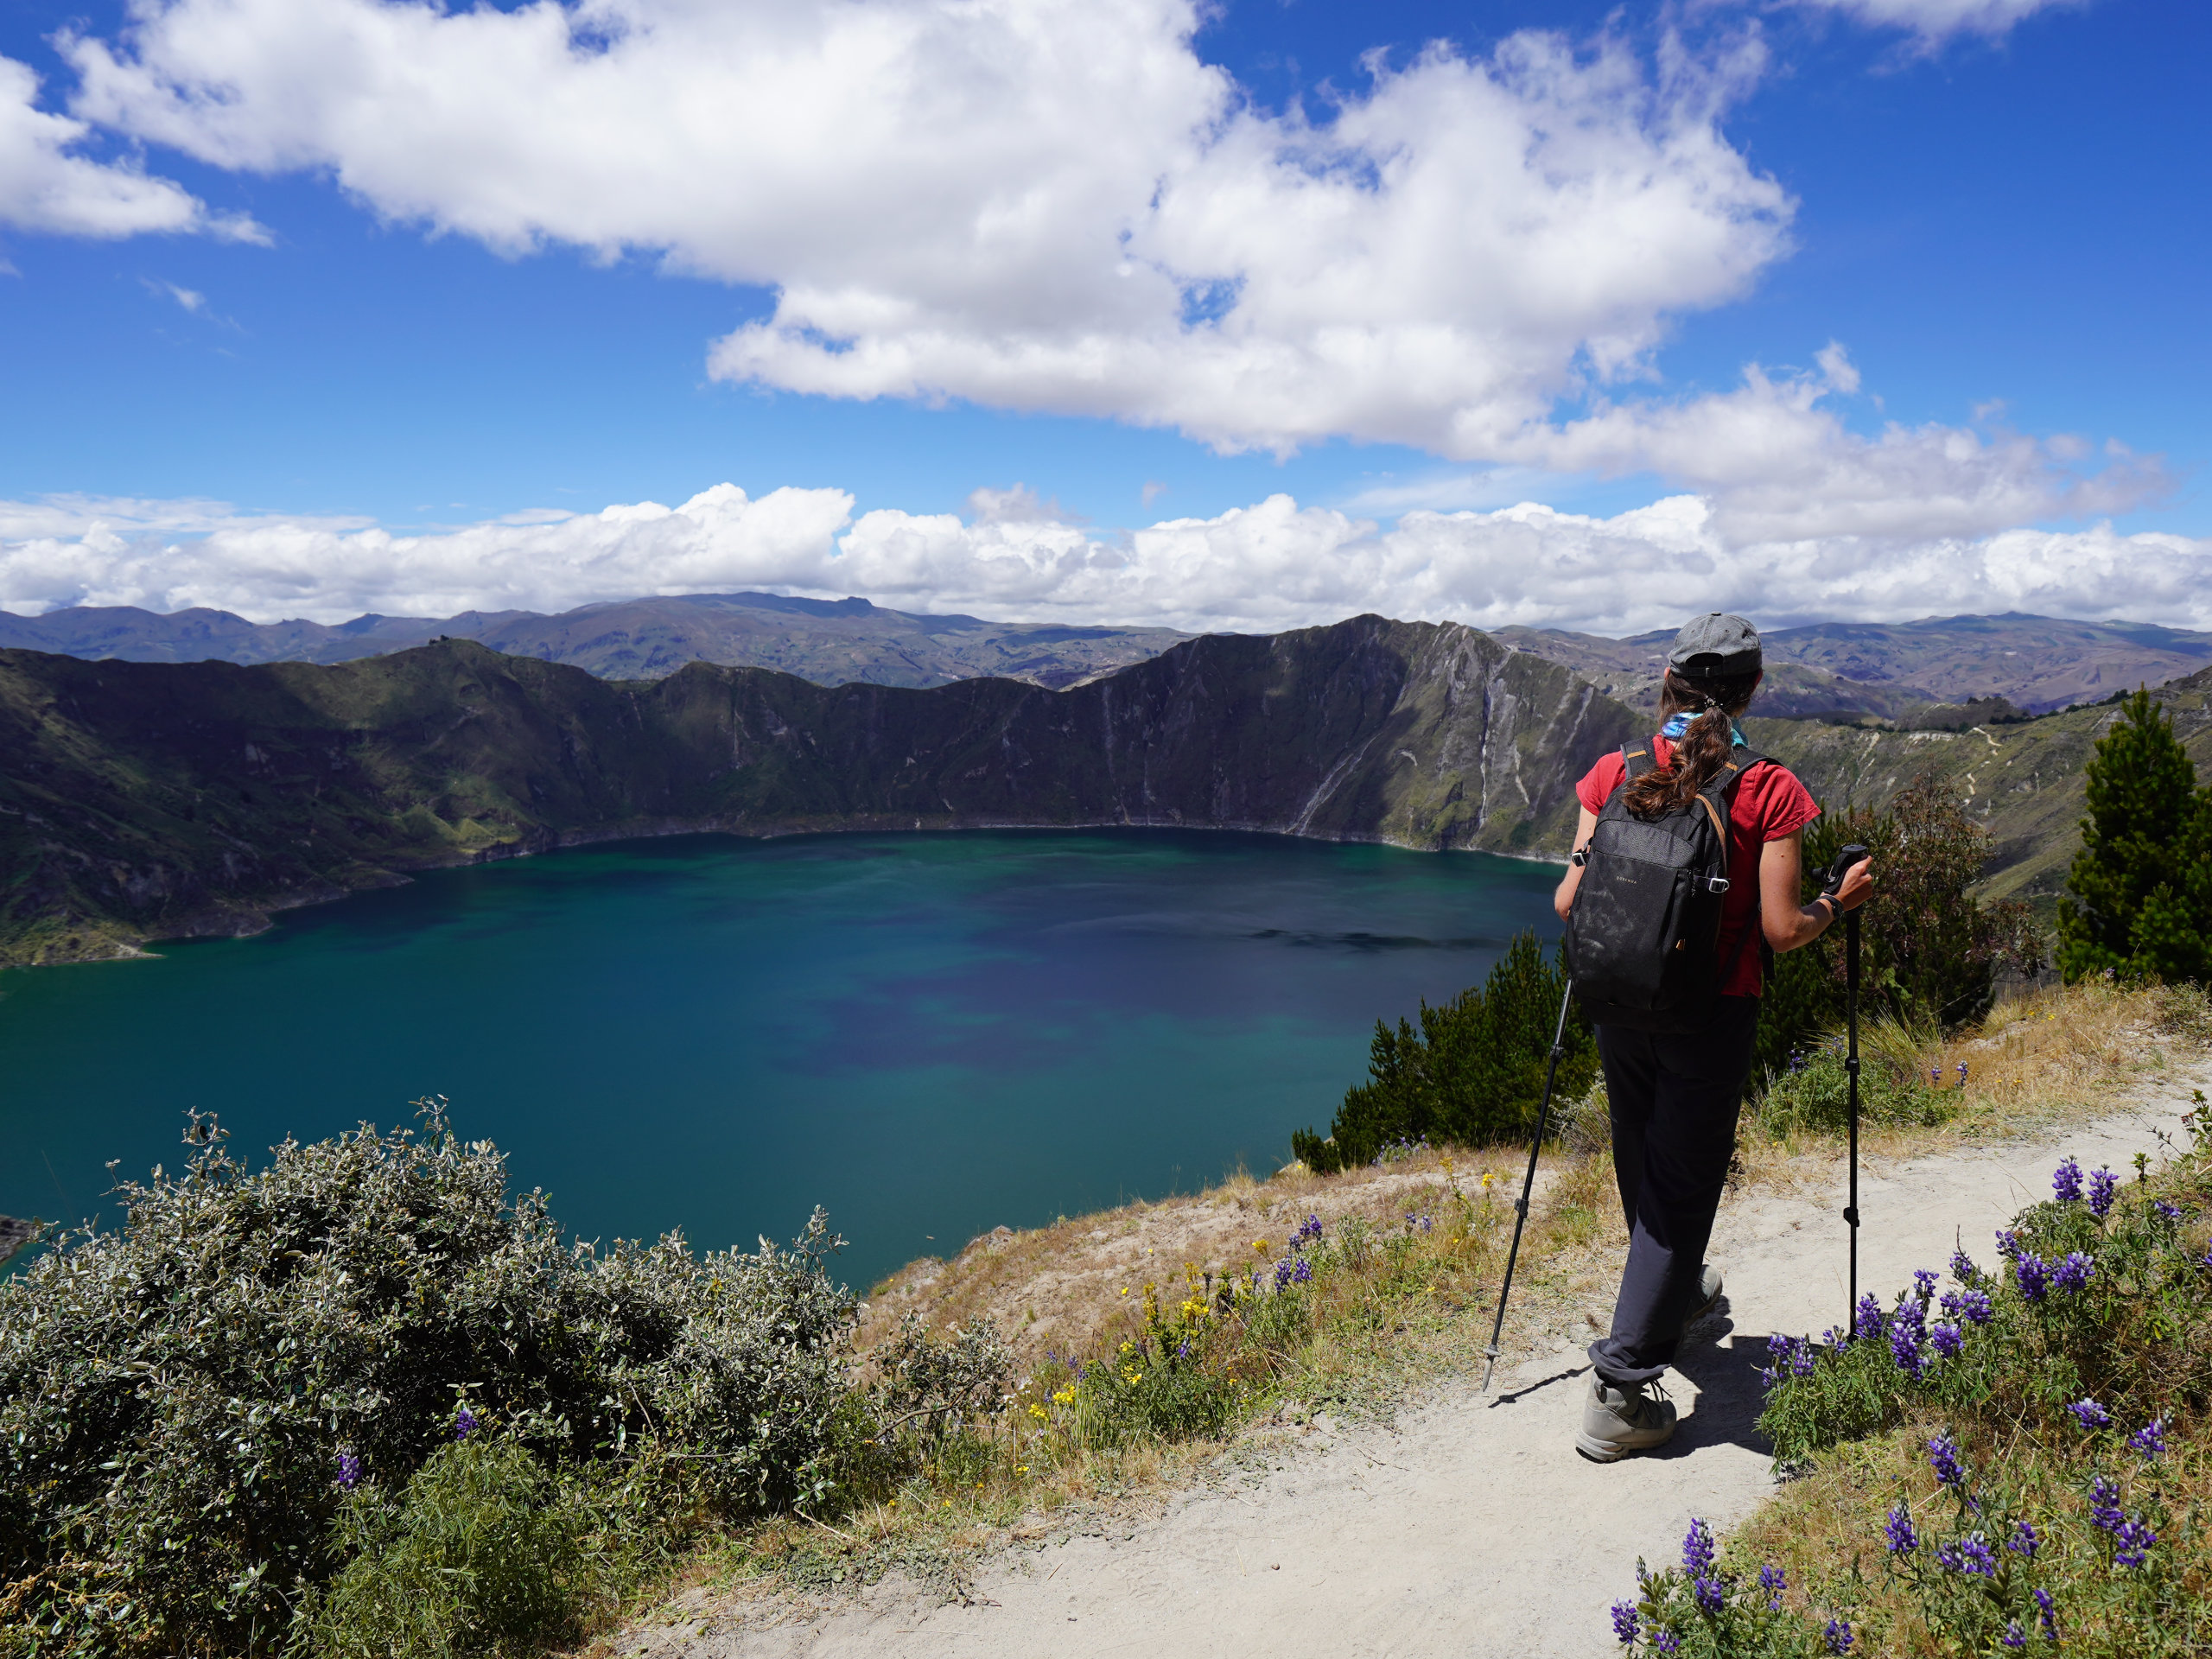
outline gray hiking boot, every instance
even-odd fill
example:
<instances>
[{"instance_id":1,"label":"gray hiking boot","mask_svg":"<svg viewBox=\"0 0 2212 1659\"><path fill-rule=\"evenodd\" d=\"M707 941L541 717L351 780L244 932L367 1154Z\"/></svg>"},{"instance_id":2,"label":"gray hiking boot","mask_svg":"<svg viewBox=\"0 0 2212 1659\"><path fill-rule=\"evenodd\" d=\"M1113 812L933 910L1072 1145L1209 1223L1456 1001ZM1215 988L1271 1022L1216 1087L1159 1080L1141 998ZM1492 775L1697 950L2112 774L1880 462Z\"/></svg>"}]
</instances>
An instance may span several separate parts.
<instances>
[{"instance_id":1,"label":"gray hiking boot","mask_svg":"<svg viewBox=\"0 0 2212 1659\"><path fill-rule=\"evenodd\" d=\"M1713 1312L1719 1303L1724 1291L1724 1280L1719 1270L1707 1264L1701 1265L1699 1270L1696 1300L1692 1310L1684 1319L1684 1330Z\"/></svg>"},{"instance_id":2,"label":"gray hiking boot","mask_svg":"<svg viewBox=\"0 0 2212 1659\"><path fill-rule=\"evenodd\" d=\"M1623 1390L1593 1375L1592 1389L1585 1407L1576 1446L1583 1457L1597 1462L1611 1462L1665 1444L1676 1428L1677 1409L1655 1382Z\"/></svg>"}]
</instances>

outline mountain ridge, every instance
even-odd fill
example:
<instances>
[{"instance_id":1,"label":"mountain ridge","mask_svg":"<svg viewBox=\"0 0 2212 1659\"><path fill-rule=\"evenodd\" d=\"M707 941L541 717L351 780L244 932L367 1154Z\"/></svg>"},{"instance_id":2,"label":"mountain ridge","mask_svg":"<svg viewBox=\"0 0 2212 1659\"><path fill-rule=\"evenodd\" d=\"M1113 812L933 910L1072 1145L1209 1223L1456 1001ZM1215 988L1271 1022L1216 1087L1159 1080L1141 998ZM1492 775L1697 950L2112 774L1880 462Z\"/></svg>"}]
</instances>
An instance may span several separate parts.
<instances>
[{"instance_id":1,"label":"mountain ridge","mask_svg":"<svg viewBox=\"0 0 2212 1659\"><path fill-rule=\"evenodd\" d=\"M1371 617L1273 636L1205 635L1106 677L1058 691L997 678L918 690L856 683L830 689L775 671L693 664L655 683L615 682L457 640L337 665L139 664L0 650L0 961L58 961L120 954L155 938L256 931L271 909L393 881L423 868L620 836L709 830L759 836L830 830L1133 825L1234 828L1425 847L1537 851L1573 823L1573 781L1597 753L1633 734L1637 718L1564 670L1459 625L1404 624Z\"/></svg>"},{"instance_id":2,"label":"mountain ridge","mask_svg":"<svg viewBox=\"0 0 2212 1659\"><path fill-rule=\"evenodd\" d=\"M329 664L409 649L444 638L470 638L505 653L569 663L608 678L653 678L673 672L691 660L777 668L830 685L853 680L919 688L992 675L1061 687L1154 655L1190 635L1172 629L995 622L963 614L904 613L856 597L828 601L742 592L642 597L590 604L557 613L471 611L444 619L363 615L334 626L298 620L258 624L232 613L202 607L164 614L130 607L73 607L29 618L0 613L0 646L53 652L92 659L158 662L228 661L248 666L289 660Z\"/></svg>"}]
</instances>

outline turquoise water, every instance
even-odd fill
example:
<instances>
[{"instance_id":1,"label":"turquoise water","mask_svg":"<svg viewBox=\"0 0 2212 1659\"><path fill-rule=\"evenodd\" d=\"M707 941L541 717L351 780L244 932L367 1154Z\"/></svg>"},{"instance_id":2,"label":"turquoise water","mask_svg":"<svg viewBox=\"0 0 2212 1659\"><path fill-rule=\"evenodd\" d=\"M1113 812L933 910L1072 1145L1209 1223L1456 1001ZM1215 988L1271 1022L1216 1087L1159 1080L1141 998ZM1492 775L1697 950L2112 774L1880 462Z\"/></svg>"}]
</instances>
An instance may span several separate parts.
<instances>
[{"instance_id":1,"label":"turquoise water","mask_svg":"<svg viewBox=\"0 0 2212 1659\"><path fill-rule=\"evenodd\" d=\"M806 837L763 842L708 836L635 842L427 875L412 885L286 914L258 938L164 944L161 959L0 973L0 1212L74 1219L95 1212L112 1178L178 1163L184 1110L218 1110L240 1151L404 1118L413 1097L445 1094L461 1135L496 1141L520 1187L544 1186L563 1224L584 1236L653 1236L674 1224L711 1247L794 1235L817 1200L852 1242L843 1266L857 1284L986 1230L1205 1185L1242 1163L1262 1173L1286 1160L1293 1128L1322 1125L1363 1068L1372 1025L1479 980L1517 929L1557 932L1546 900L1557 873L1530 862L1218 833L1088 832Z\"/></svg>"}]
</instances>

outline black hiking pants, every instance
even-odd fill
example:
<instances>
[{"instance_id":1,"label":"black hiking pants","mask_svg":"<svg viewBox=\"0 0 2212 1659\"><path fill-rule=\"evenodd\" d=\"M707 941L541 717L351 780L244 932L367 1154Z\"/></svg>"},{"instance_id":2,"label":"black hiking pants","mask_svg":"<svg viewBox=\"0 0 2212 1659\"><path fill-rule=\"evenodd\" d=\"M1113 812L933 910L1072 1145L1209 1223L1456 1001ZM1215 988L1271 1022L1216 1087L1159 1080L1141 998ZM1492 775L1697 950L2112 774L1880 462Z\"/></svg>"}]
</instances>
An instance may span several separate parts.
<instances>
[{"instance_id":1,"label":"black hiking pants","mask_svg":"<svg viewBox=\"0 0 2212 1659\"><path fill-rule=\"evenodd\" d=\"M1610 1333L1587 1350L1598 1375L1609 1384L1627 1388L1659 1377L1675 1356L1683 1320L1694 1306L1697 1281L1732 1155L1742 1094L1750 1068L1759 999L1725 995L1713 1020L1701 1032L1663 1036L1601 1024L1595 1031L1608 1094L1617 1180L1631 1238Z\"/></svg>"}]
</instances>

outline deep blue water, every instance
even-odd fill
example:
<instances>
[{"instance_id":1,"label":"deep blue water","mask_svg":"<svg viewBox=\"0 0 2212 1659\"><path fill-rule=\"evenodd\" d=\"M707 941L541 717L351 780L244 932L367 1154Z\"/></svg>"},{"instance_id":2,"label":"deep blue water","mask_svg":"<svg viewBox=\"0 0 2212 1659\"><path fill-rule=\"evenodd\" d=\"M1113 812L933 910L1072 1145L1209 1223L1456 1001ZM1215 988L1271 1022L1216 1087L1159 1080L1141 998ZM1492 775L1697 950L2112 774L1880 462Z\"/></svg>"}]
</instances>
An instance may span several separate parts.
<instances>
[{"instance_id":1,"label":"deep blue water","mask_svg":"<svg viewBox=\"0 0 2212 1659\"><path fill-rule=\"evenodd\" d=\"M446 1095L461 1135L497 1141L519 1187L544 1186L563 1224L584 1236L652 1236L674 1224L709 1247L791 1236L818 1200L852 1242L843 1265L857 1284L986 1230L1203 1185L1242 1164L1263 1173L1287 1160L1292 1128L1325 1122L1363 1069L1372 1025L1478 981L1517 929L1557 932L1546 900L1557 872L1531 862L1212 833L1035 833L645 841L427 875L410 886L285 914L258 938L164 944L161 959L0 973L0 1211L72 1220L94 1212L112 1178L178 1163L184 1111L218 1110L238 1150L404 1119L415 1096Z\"/></svg>"}]
</instances>

